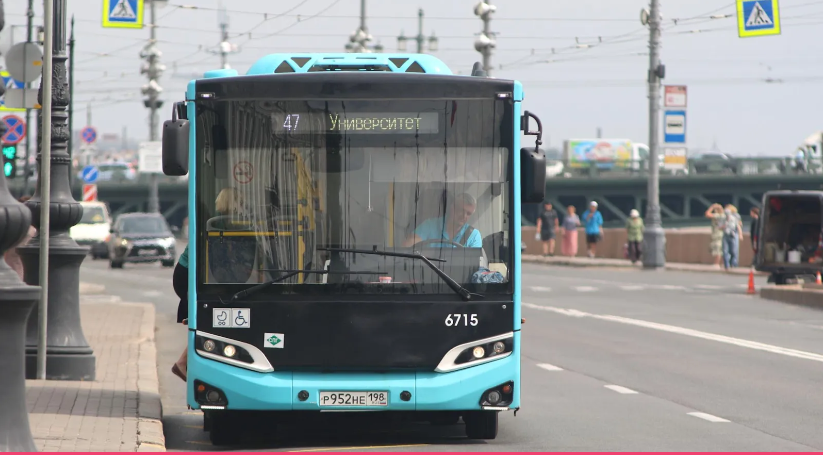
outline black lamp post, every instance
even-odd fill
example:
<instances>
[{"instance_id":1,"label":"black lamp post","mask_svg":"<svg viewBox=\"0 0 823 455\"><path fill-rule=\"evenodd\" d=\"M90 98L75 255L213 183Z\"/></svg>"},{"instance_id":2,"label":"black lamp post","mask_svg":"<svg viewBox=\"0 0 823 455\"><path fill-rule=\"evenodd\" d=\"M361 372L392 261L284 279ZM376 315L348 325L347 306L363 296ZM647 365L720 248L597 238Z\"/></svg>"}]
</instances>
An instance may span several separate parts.
<instances>
[{"instance_id":1,"label":"black lamp post","mask_svg":"<svg viewBox=\"0 0 823 455\"><path fill-rule=\"evenodd\" d=\"M49 237L45 239L38 234L27 246L18 249L24 263L26 284L40 285L40 246L48 241L48 275L46 360L45 379L72 380L95 380L95 358L81 328L79 305L79 277L80 267L88 252L88 247L79 246L68 234L70 228L81 220L83 208L72 196L69 179L71 160L67 146L70 135L67 109L70 98L67 74L66 31L66 0L53 0L53 39L51 112L40 111L38 118L38 145L42 142L42 115L51 115L51 158L49 163L42 163L42 146L38 155L38 185L33 197L25 203L32 211L32 224L40 230L42 166L50 166L49 215ZM37 376L37 351L39 328L37 307L29 317L26 344L26 377L32 379ZM37 99L43 105L42 83Z\"/></svg>"}]
</instances>

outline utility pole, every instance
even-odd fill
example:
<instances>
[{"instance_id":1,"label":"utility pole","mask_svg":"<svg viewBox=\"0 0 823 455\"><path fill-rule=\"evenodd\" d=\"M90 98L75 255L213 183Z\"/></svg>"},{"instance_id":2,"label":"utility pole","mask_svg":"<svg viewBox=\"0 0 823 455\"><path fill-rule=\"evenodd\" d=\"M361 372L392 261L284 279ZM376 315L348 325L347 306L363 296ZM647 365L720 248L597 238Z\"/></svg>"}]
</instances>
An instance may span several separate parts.
<instances>
[{"instance_id":1,"label":"utility pole","mask_svg":"<svg viewBox=\"0 0 823 455\"><path fill-rule=\"evenodd\" d=\"M225 69L229 69L230 67L227 60L228 55L234 53L238 53L238 46L229 42L228 25L229 27L228 14L222 2L218 2L218 23L221 33L221 41L217 49L207 51L210 53L220 55L221 61L221 68Z\"/></svg>"},{"instance_id":2,"label":"utility pole","mask_svg":"<svg viewBox=\"0 0 823 455\"><path fill-rule=\"evenodd\" d=\"M148 45L140 52L140 57L146 60L141 69L141 74L146 74L149 80L148 84L142 86L142 93L148 97L144 102L145 106L150 109L149 134L151 142L158 141L158 110L163 103L159 96L163 89L157 81L166 67L158 62L162 54L157 48L156 29L156 6L157 0L149 0L150 6L150 39ZM148 212L159 212L158 176L154 173L150 173L150 188L148 206Z\"/></svg>"},{"instance_id":3,"label":"utility pole","mask_svg":"<svg viewBox=\"0 0 823 455\"><path fill-rule=\"evenodd\" d=\"M381 53L384 49L382 45L378 43L372 46L369 43L373 40L373 36L369 34L366 24L366 0L361 0L360 26L350 37L350 41L345 47L347 52L352 53Z\"/></svg>"},{"instance_id":4,"label":"utility pole","mask_svg":"<svg viewBox=\"0 0 823 455\"><path fill-rule=\"evenodd\" d=\"M72 187L74 181L75 171L73 165L73 151L74 141L73 118L74 96L74 72L75 66L74 61L75 49L74 26L75 22L74 15L72 15L71 22L71 27L69 41L69 72L68 76L69 82L69 100L68 111L69 117L68 126L69 130L68 143L68 152L71 163L69 167L69 186Z\"/></svg>"},{"instance_id":5,"label":"utility pole","mask_svg":"<svg viewBox=\"0 0 823 455\"><path fill-rule=\"evenodd\" d=\"M496 46L496 42L494 39L494 34L490 29L491 15L496 11L497 7L490 4L490 0L484 0L475 6L474 11L475 15L481 18L483 22L483 30L474 43L475 49L483 55L483 68L487 76L491 76L491 57L492 51Z\"/></svg>"},{"instance_id":6,"label":"utility pole","mask_svg":"<svg viewBox=\"0 0 823 455\"><path fill-rule=\"evenodd\" d=\"M665 267L666 238L662 225L659 196L659 137L661 80L665 75L665 68L660 62L661 20L659 0L651 0L650 11L641 13L641 19L644 25L648 24L650 32L650 56L648 76L649 118L649 126L650 172L647 193L647 208L644 238L643 266L650 270Z\"/></svg>"},{"instance_id":7,"label":"utility pole","mask_svg":"<svg viewBox=\"0 0 823 455\"><path fill-rule=\"evenodd\" d=\"M25 120L26 124L26 136L24 172L24 189L23 194L28 196L29 186L30 164L31 130L33 129L31 123L31 109L26 108L26 116ZM33 5L33 0L28 0L27 19L27 42L30 43L33 41L33 20L34 16ZM27 89L33 88L33 83L29 82L27 85Z\"/></svg>"},{"instance_id":8,"label":"utility pole","mask_svg":"<svg viewBox=\"0 0 823 455\"><path fill-rule=\"evenodd\" d=\"M422 8L418 12L418 33L415 39L417 43L417 53L419 54L424 52L424 44L426 40L423 34L423 22L424 12ZM406 52L407 46L406 45L408 38L404 36L402 29L401 34L397 37L398 45L398 50L402 52ZM428 39L428 50L431 52L436 52L438 48L438 39L433 33Z\"/></svg>"}]
</instances>

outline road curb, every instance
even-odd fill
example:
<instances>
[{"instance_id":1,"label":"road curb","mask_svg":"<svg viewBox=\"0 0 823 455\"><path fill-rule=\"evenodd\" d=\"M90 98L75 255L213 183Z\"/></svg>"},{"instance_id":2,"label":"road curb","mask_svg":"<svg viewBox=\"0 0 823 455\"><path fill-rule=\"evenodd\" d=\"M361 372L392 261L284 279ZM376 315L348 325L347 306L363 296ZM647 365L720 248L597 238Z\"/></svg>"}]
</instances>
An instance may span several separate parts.
<instances>
[{"instance_id":1,"label":"road curb","mask_svg":"<svg viewBox=\"0 0 823 455\"><path fill-rule=\"evenodd\" d=\"M144 309L140 329L140 335L138 357L138 408L137 451L143 452L148 451L166 451L165 444L165 439L162 422L162 405L159 390L159 378L157 370L157 353L155 341L155 308L152 303L115 303L121 305L139 306Z\"/></svg>"},{"instance_id":2,"label":"road curb","mask_svg":"<svg viewBox=\"0 0 823 455\"><path fill-rule=\"evenodd\" d=\"M105 293L105 286L103 285L96 284L84 282L79 282L79 295L99 295Z\"/></svg>"},{"instance_id":3,"label":"road curb","mask_svg":"<svg viewBox=\"0 0 823 455\"><path fill-rule=\"evenodd\" d=\"M760 297L764 299L823 310L823 290L808 289L804 289L802 285L776 285L772 286L765 286L760 289Z\"/></svg>"},{"instance_id":4,"label":"road curb","mask_svg":"<svg viewBox=\"0 0 823 455\"><path fill-rule=\"evenodd\" d=\"M524 255L522 257L522 262L527 263L534 263L584 268L606 268L643 269L641 264L632 264L627 261L623 261L615 259L595 259L581 258L545 257L534 255ZM700 264L690 264L670 263L665 265L665 270L720 274L748 275L751 270L744 268L738 268L727 271ZM759 272L755 272L755 276L768 276L767 273Z\"/></svg>"}]
</instances>

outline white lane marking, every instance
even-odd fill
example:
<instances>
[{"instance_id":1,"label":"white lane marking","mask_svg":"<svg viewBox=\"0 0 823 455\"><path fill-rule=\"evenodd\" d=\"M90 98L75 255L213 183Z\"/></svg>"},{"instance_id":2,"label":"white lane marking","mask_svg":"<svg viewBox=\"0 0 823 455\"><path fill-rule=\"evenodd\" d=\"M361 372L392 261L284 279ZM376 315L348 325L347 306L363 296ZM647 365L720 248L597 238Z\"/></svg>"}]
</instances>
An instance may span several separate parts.
<instances>
[{"instance_id":1,"label":"white lane marking","mask_svg":"<svg viewBox=\"0 0 823 455\"><path fill-rule=\"evenodd\" d=\"M577 286L573 288L579 292L590 292L597 291L597 289L596 287L586 286Z\"/></svg>"},{"instance_id":2,"label":"white lane marking","mask_svg":"<svg viewBox=\"0 0 823 455\"><path fill-rule=\"evenodd\" d=\"M622 386L614 385L605 385L604 387L606 388L614 391L621 394L636 394L639 393L635 391Z\"/></svg>"},{"instance_id":3,"label":"white lane marking","mask_svg":"<svg viewBox=\"0 0 823 455\"><path fill-rule=\"evenodd\" d=\"M149 291L145 291L142 293L144 296L151 297L158 297L163 295L163 293L159 291L153 290Z\"/></svg>"},{"instance_id":4,"label":"white lane marking","mask_svg":"<svg viewBox=\"0 0 823 455\"><path fill-rule=\"evenodd\" d=\"M559 367L550 364L544 363L540 364L535 365L542 369L549 371L563 371L563 369Z\"/></svg>"},{"instance_id":5,"label":"white lane marking","mask_svg":"<svg viewBox=\"0 0 823 455\"><path fill-rule=\"evenodd\" d=\"M536 286L532 286L529 288L533 291L538 292L550 292L551 290L552 289L548 287Z\"/></svg>"},{"instance_id":6,"label":"white lane marking","mask_svg":"<svg viewBox=\"0 0 823 455\"><path fill-rule=\"evenodd\" d=\"M684 290L688 289L684 286L672 285L653 285L652 287L657 289L668 290Z\"/></svg>"},{"instance_id":7,"label":"white lane marking","mask_svg":"<svg viewBox=\"0 0 823 455\"><path fill-rule=\"evenodd\" d=\"M647 328L672 333L684 335L761 351L769 352L802 359L823 362L823 355L815 353L780 347L763 343L704 332L686 328L617 316L592 314L572 309L565 309L539 305L523 302L524 307L538 310L551 312L567 316L584 318L585 317Z\"/></svg>"},{"instance_id":8,"label":"white lane marking","mask_svg":"<svg viewBox=\"0 0 823 455\"><path fill-rule=\"evenodd\" d=\"M695 287L699 289L712 290L722 289L722 286L712 285L696 285Z\"/></svg>"},{"instance_id":9,"label":"white lane marking","mask_svg":"<svg viewBox=\"0 0 823 455\"><path fill-rule=\"evenodd\" d=\"M711 422L716 423L721 423L728 422L730 421L716 416L705 413L699 412L691 412L686 414Z\"/></svg>"},{"instance_id":10,"label":"white lane marking","mask_svg":"<svg viewBox=\"0 0 823 455\"><path fill-rule=\"evenodd\" d=\"M634 285L627 285L623 286L620 286L621 289L625 291L637 291L644 290L646 286Z\"/></svg>"}]
</instances>

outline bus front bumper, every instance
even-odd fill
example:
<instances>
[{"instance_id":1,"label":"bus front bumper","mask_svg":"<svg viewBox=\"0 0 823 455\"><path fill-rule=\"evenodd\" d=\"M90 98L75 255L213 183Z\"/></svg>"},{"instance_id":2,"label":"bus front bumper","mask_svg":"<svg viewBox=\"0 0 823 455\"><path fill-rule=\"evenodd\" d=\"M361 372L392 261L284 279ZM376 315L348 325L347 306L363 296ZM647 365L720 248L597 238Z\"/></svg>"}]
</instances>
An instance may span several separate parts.
<instances>
[{"instance_id":1,"label":"bus front bumper","mask_svg":"<svg viewBox=\"0 0 823 455\"><path fill-rule=\"evenodd\" d=\"M507 410L520 408L520 331L514 334L514 352L510 356L491 362L460 370L445 373L429 372L347 373L341 372L302 372L280 371L260 373L202 357L191 348L194 344L194 333L190 332L187 378L187 403L193 409L216 409L262 411L434 411ZM333 406L328 394L340 391L347 400L349 394L362 401L364 395L351 392L373 392L386 394L385 404L352 406L343 405ZM513 389L509 398L495 407L486 402L480 405L491 389L499 390L507 384ZM215 406L202 398L212 389L222 395Z\"/></svg>"}]
</instances>

